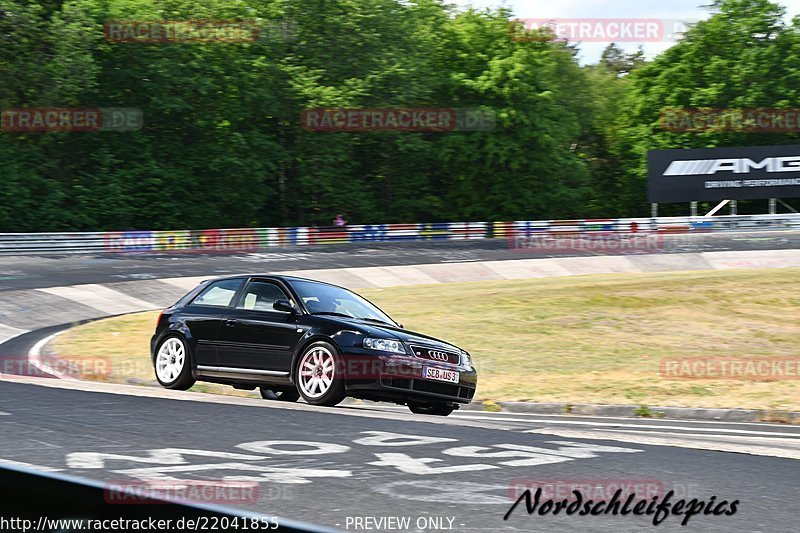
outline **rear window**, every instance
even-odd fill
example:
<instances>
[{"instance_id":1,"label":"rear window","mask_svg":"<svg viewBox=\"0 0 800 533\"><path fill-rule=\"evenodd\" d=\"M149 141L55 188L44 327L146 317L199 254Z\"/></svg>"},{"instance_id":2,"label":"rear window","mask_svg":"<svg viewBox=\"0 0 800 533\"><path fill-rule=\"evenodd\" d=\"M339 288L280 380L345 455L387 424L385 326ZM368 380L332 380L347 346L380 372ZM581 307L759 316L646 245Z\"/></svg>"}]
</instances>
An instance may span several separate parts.
<instances>
[{"instance_id":1,"label":"rear window","mask_svg":"<svg viewBox=\"0 0 800 533\"><path fill-rule=\"evenodd\" d=\"M232 279L213 282L207 287L192 301L192 305L199 305L219 307L225 307L229 306L234 296L243 283L243 279Z\"/></svg>"}]
</instances>

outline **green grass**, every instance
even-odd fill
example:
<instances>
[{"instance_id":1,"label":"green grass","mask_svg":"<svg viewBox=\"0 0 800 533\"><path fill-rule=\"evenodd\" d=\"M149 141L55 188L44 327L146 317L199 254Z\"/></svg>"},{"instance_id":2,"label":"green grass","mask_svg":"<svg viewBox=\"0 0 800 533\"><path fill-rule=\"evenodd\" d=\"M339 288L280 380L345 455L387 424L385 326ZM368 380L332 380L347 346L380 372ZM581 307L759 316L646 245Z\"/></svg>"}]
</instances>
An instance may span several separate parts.
<instances>
[{"instance_id":1,"label":"green grass","mask_svg":"<svg viewBox=\"0 0 800 533\"><path fill-rule=\"evenodd\" d=\"M731 407L800 410L799 381L667 380L658 375L659 360L666 357L724 356L797 357L800 341L800 269L767 269L761 270L610 275L415 286L360 291L410 329L445 339L471 351L480 375L477 399L496 401L528 401L710 407ZM106 355L130 362L120 368L135 369L137 377L153 378L146 353L156 314L146 313L85 324L54 340L55 351L86 355ZM130 376L112 374L109 380L118 381Z\"/></svg>"}]
</instances>

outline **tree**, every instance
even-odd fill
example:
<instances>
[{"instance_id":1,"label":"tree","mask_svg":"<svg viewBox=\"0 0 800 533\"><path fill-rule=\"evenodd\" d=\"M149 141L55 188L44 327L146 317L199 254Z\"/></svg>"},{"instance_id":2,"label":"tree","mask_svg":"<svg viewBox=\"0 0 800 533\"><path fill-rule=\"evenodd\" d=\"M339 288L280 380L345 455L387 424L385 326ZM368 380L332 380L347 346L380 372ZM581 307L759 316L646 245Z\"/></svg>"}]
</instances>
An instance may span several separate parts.
<instances>
[{"instance_id":1,"label":"tree","mask_svg":"<svg viewBox=\"0 0 800 533\"><path fill-rule=\"evenodd\" d=\"M615 147L623 165L620 181L622 213L643 215L647 209L645 201L646 152L653 149L789 144L798 142L798 134L738 131L727 129L712 129L695 132L666 131L663 125L662 112L669 109L694 108L728 108L732 109L762 107L785 108L798 106L798 75L800 64L800 26L797 18L787 27L782 20L785 9L767 0L717 0L711 7L713 15L690 28L682 40L650 63L634 71L630 76L632 84L625 103L626 111ZM679 206L663 209L662 213L678 212Z\"/></svg>"}]
</instances>

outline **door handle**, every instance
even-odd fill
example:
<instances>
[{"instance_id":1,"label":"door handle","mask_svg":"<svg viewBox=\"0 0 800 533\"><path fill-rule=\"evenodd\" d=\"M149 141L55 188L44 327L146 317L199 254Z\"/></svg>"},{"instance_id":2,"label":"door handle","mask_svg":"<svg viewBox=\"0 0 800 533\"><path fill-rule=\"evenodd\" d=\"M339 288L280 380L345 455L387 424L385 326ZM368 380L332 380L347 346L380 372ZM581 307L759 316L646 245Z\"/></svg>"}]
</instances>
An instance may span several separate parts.
<instances>
[{"instance_id":1,"label":"door handle","mask_svg":"<svg viewBox=\"0 0 800 533\"><path fill-rule=\"evenodd\" d=\"M233 319L229 319L225 321L226 326L231 327L235 326L237 324L237 320Z\"/></svg>"}]
</instances>

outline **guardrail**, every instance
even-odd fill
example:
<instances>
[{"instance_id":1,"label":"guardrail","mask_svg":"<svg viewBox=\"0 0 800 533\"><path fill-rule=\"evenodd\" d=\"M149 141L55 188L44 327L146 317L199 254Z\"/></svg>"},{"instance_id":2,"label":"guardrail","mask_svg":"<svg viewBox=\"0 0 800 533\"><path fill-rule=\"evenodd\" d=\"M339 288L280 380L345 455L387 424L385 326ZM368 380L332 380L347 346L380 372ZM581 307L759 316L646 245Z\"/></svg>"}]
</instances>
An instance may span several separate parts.
<instances>
[{"instance_id":1,"label":"guardrail","mask_svg":"<svg viewBox=\"0 0 800 533\"><path fill-rule=\"evenodd\" d=\"M492 237L512 238L521 235L548 234L553 236L582 234L590 236L594 233L619 233L632 234L644 232L669 234L721 232L730 231L759 231L800 229L800 213L774 215L732 215L708 217L673 217L639 218L595 219L541 221L494 222L492 228Z\"/></svg>"},{"instance_id":2,"label":"guardrail","mask_svg":"<svg viewBox=\"0 0 800 533\"><path fill-rule=\"evenodd\" d=\"M533 234L566 235L572 234L657 232L662 233L681 233L735 231L755 231L800 229L800 214L783 214L779 215L739 215L711 217L677 217L498 222L466 222L356 225L330 227L252 228L154 231L78 232L68 233L0 233L0 255L45 254L178 252L183 251L209 252L222 251L260 251L278 247L374 242L388 242L506 238Z\"/></svg>"},{"instance_id":3,"label":"guardrail","mask_svg":"<svg viewBox=\"0 0 800 533\"><path fill-rule=\"evenodd\" d=\"M456 222L446 223L355 225L335 227L245 228L160 231L138 231L71 233L0 234L0 254L47 254L113 252L117 253L194 251L203 252L226 251L258 251L278 247L369 242L436 240L440 239L461 240L486 238L488 225L484 222Z\"/></svg>"}]
</instances>

